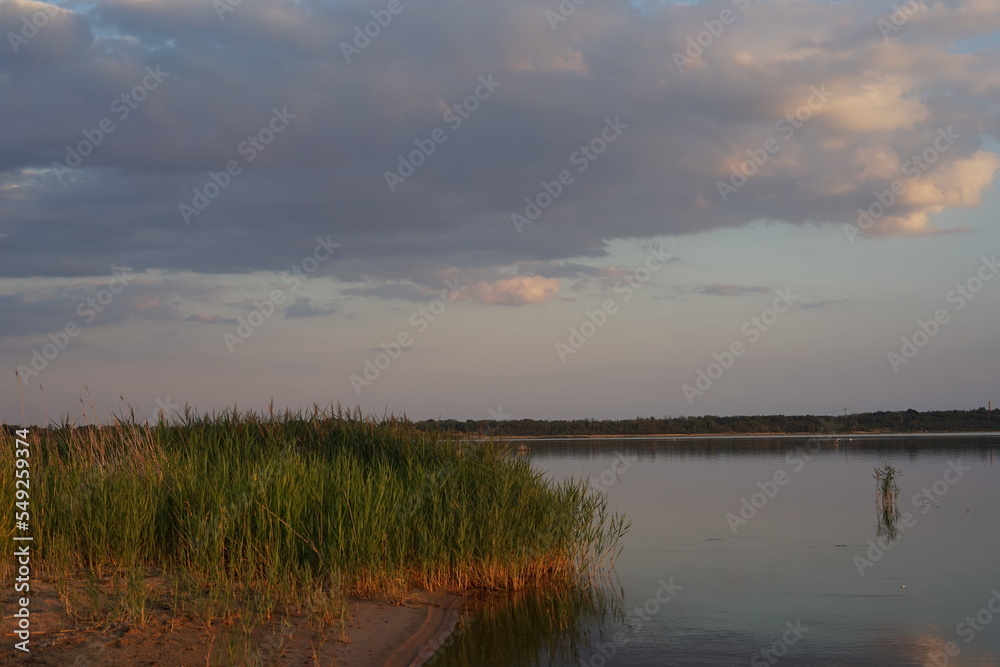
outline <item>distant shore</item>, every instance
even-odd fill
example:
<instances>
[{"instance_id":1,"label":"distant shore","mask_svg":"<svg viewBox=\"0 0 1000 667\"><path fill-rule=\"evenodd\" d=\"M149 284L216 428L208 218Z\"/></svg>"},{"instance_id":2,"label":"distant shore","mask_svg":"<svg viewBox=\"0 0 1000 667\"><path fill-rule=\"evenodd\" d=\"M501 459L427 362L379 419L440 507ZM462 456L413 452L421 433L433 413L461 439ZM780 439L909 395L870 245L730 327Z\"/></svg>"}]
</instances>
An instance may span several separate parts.
<instances>
[{"instance_id":1,"label":"distant shore","mask_svg":"<svg viewBox=\"0 0 1000 667\"><path fill-rule=\"evenodd\" d=\"M949 431L943 432L879 431L834 433L786 432L707 433L670 433L641 435L625 434L561 435L527 436L506 435L494 436L497 440L510 441L535 440L612 439L632 439L636 440L663 439L734 438L796 437L834 439L858 437L880 437L903 436L921 437L1000 436L1000 430L996 431Z\"/></svg>"},{"instance_id":2,"label":"distant shore","mask_svg":"<svg viewBox=\"0 0 1000 667\"><path fill-rule=\"evenodd\" d=\"M921 412L914 410L827 415L765 415L666 417L638 417L631 419L581 419L559 420L523 419L512 418L479 420L433 419L412 422L416 429L428 432L507 439L589 437L654 437L667 438L724 436L733 437L756 436L861 436L913 434L974 433L1000 433L1000 409L994 409L991 402L988 407L966 410L931 411Z\"/></svg>"}]
</instances>

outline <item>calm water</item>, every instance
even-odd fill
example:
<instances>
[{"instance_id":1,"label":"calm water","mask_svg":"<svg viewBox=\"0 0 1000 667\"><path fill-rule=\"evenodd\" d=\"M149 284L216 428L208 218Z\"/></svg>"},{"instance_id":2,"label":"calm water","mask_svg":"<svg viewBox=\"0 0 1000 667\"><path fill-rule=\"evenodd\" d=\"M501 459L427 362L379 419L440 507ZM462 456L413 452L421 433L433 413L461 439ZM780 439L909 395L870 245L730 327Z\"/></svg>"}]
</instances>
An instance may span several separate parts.
<instances>
[{"instance_id":1,"label":"calm water","mask_svg":"<svg viewBox=\"0 0 1000 667\"><path fill-rule=\"evenodd\" d=\"M612 507L632 519L612 581L592 593L528 594L487 602L434 662L439 665L817 665L828 666L937 665L1000 666L1000 436L910 436L869 438L787 438L635 439L528 442L532 464L557 478L586 476L607 492ZM881 523L875 506L873 468L886 460L902 471L899 518L893 527Z\"/></svg>"}]
</instances>

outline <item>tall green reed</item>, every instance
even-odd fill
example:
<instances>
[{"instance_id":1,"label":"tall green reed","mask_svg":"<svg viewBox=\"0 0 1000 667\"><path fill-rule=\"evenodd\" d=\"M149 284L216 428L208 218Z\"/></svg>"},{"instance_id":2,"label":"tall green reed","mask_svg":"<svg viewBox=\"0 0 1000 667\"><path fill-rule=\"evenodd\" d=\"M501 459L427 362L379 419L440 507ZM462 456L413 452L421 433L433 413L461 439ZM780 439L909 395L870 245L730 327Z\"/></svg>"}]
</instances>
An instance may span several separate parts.
<instances>
[{"instance_id":1,"label":"tall green reed","mask_svg":"<svg viewBox=\"0 0 1000 667\"><path fill-rule=\"evenodd\" d=\"M590 490L583 481L552 483L497 443L478 443L416 431L404 419L371 419L338 407L304 413L260 414L235 410L149 426L125 417L108 426L77 427L71 424L33 432L39 440L32 463L35 543L43 576L66 579L128 582L124 613L133 620L146 618L148 601L136 594L135 581L154 576L186 587L191 596L216 601L214 613L224 614L240 601L255 599L264 607L299 604L320 590L333 595L402 595L409 587L499 590L519 590L531 584L581 579L607 566L616 554L627 525L622 517L610 515L604 497ZM0 516L13 525L9 474L0 479ZM0 466L12 469L11 448L4 443Z\"/></svg>"}]
</instances>

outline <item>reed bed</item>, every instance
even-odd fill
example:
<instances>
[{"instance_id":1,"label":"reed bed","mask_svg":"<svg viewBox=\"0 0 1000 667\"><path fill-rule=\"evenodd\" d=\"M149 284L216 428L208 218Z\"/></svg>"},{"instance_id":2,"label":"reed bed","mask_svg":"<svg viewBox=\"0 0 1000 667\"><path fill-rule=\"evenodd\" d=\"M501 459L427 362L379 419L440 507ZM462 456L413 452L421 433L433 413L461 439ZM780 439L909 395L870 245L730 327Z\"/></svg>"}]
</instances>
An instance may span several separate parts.
<instances>
[{"instance_id":1,"label":"reed bed","mask_svg":"<svg viewBox=\"0 0 1000 667\"><path fill-rule=\"evenodd\" d=\"M579 580L609 565L628 526L620 516L610 515L603 496L590 490L583 480L553 483L496 442L477 443L415 430L408 422L390 417L376 419L335 408L304 413L262 414L231 411L148 426L127 415L106 426L63 426L32 431L32 514L36 571L69 590L68 581L116 582L121 594L102 603L127 612L130 622L142 621L152 604L175 606L178 596L204 606L205 617L225 616L251 599L264 618L280 603L323 609L335 616L344 596L402 595L411 587L516 591L532 585ZM5 526L13 526L13 447L8 436L2 434L0 509ZM102 606L95 584L88 613ZM12 562L8 538L1 571ZM83 604L66 593L66 608Z\"/></svg>"}]
</instances>

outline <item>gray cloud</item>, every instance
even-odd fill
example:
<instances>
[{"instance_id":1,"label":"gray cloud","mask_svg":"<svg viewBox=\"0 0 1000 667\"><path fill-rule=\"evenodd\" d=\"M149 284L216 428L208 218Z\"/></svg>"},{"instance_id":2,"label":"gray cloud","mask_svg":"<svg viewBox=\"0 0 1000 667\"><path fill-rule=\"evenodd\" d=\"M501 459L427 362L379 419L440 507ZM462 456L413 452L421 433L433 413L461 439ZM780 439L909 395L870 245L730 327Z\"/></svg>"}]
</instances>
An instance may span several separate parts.
<instances>
[{"instance_id":1,"label":"gray cloud","mask_svg":"<svg viewBox=\"0 0 1000 667\"><path fill-rule=\"evenodd\" d=\"M714 283L695 286L684 291L688 291L701 294L721 296L736 296L749 293L766 293L771 291L771 288L766 286L748 286L723 283Z\"/></svg>"},{"instance_id":2,"label":"gray cloud","mask_svg":"<svg viewBox=\"0 0 1000 667\"><path fill-rule=\"evenodd\" d=\"M561 278L583 271L572 259L605 257L609 239L690 233L744 224L755 219L849 223L900 175L906 160L933 144L941 128L953 125L961 135L898 201L878 226L889 232L927 232L930 214L948 206L976 206L1000 161L981 150L982 136L999 137L997 52L954 53L953 43L1000 29L1000 6L971 0L935 6L883 40L868 2L761 3L747 10L681 73L672 55L731 3L717 0L639 12L630 5L586 4L553 33L544 18L544 7L534 2L409 4L350 65L339 45L370 19L370 4L246 0L220 21L211 2L110 0L65 11L15 54L7 42L0 46L0 216L5 234L0 276L91 276L110 264L211 273L285 270L309 252L317 235L332 234L343 246L318 271L344 280L369 281L385 294L399 294L396 281L437 289L444 270L497 274L503 267L520 266L530 276ZM440 127L448 136L410 177L390 193L383 176ZM510 219L566 169L574 181L519 235ZM51 167L105 120L115 125L62 183ZM781 147L725 202L718 189L770 137ZM475 92L478 77L492 75L501 86L455 129L443 112ZM580 173L571 159L616 116L629 127ZM232 160L241 168L188 225L180 212ZM824 86L832 93L788 139L775 126L809 101L812 88ZM141 84L151 66L169 74L125 118L115 102ZM266 129L277 108L295 117L249 162L244 142ZM0 5L0 35L17 29L38 3L11 0ZM493 303L507 302L485 289Z\"/></svg>"},{"instance_id":3,"label":"gray cloud","mask_svg":"<svg viewBox=\"0 0 1000 667\"><path fill-rule=\"evenodd\" d=\"M36 281L7 281L13 287L0 294L0 308L18 316L5 319L3 336L42 336L64 330L71 322L82 328L96 327L136 320L169 320L205 323L236 322L216 312L231 304L225 294L233 287L225 282L211 284L185 276L150 273L137 274L127 270L119 274L124 276L124 282L115 279L111 272L107 276L81 278L66 286L52 280Z\"/></svg>"},{"instance_id":4,"label":"gray cloud","mask_svg":"<svg viewBox=\"0 0 1000 667\"><path fill-rule=\"evenodd\" d=\"M336 306L326 307L314 307L308 298L300 297L284 310L285 317L290 318L298 318L324 316L337 312Z\"/></svg>"},{"instance_id":5,"label":"gray cloud","mask_svg":"<svg viewBox=\"0 0 1000 667\"><path fill-rule=\"evenodd\" d=\"M809 309L822 308L827 306L850 302L850 299L837 299L823 300L812 302L802 302L798 304L800 308Z\"/></svg>"},{"instance_id":6,"label":"gray cloud","mask_svg":"<svg viewBox=\"0 0 1000 667\"><path fill-rule=\"evenodd\" d=\"M394 283L386 282L381 284L358 287L345 288L340 291L343 296L369 298L395 299L409 301L424 301L428 300L428 295L412 283Z\"/></svg>"}]
</instances>

